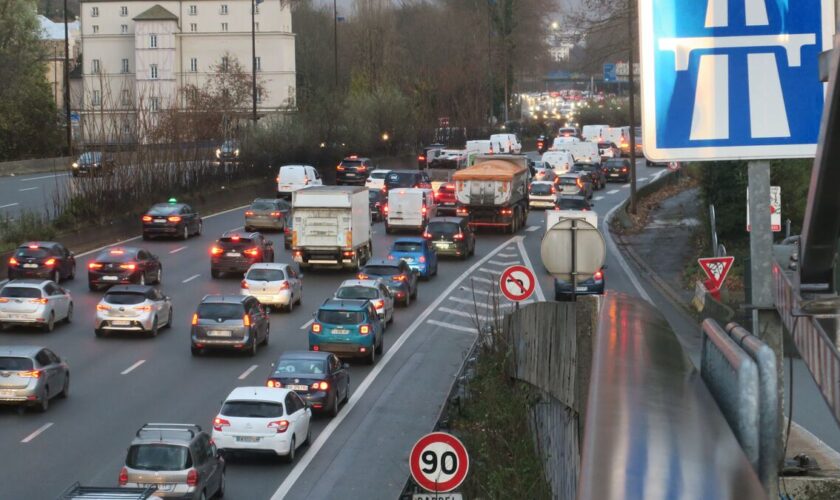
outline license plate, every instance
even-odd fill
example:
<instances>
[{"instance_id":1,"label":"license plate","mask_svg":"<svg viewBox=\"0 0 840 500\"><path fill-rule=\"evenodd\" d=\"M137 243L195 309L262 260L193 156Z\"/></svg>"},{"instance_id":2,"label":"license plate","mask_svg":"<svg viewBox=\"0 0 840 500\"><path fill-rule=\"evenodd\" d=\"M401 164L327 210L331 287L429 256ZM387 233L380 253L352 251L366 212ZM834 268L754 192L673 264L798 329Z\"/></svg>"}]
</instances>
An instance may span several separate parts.
<instances>
[{"instance_id":1,"label":"license plate","mask_svg":"<svg viewBox=\"0 0 840 500\"><path fill-rule=\"evenodd\" d=\"M154 223L166 223L166 219L160 218L162 219L154 219Z\"/></svg>"},{"instance_id":2,"label":"license plate","mask_svg":"<svg viewBox=\"0 0 840 500\"><path fill-rule=\"evenodd\" d=\"M308 386L304 385L288 385L287 388L294 391L306 391L308 390Z\"/></svg>"},{"instance_id":3,"label":"license plate","mask_svg":"<svg viewBox=\"0 0 840 500\"><path fill-rule=\"evenodd\" d=\"M15 391L9 390L0 390L0 397L14 397L15 395Z\"/></svg>"},{"instance_id":4,"label":"license plate","mask_svg":"<svg viewBox=\"0 0 840 500\"><path fill-rule=\"evenodd\" d=\"M231 331L208 331L207 334L208 336L217 337L229 337L233 334L232 333Z\"/></svg>"},{"instance_id":5,"label":"license plate","mask_svg":"<svg viewBox=\"0 0 840 500\"><path fill-rule=\"evenodd\" d=\"M610 177L619 177L619 174L610 174Z\"/></svg>"},{"instance_id":6,"label":"license plate","mask_svg":"<svg viewBox=\"0 0 840 500\"><path fill-rule=\"evenodd\" d=\"M142 488L147 488L149 487L154 488L158 491L163 492L173 491L175 485L170 483L171 484L161 483L138 483L138 486Z\"/></svg>"},{"instance_id":7,"label":"license plate","mask_svg":"<svg viewBox=\"0 0 840 500\"><path fill-rule=\"evenodd\" d=\"M38 268L38 265L36 264L23 264L23 267L26 268Z\"/></svg>"},{"instance_id":8,"label":"license plate","mask_svg":"<svg viewBox=\"0 0 840 500\"><path fill-rule=\"evenodd\" d=\"M349 330L345 329L333 329L332 332L334 334L349 334Z\"/></svg>"},{"instance_id":9,"label":"license plate","mask_svg":"<svg viewBox=\"0 0 840 500\"><path fill-rule=\"evenodd\" d=\"M347 177L356 177L356 174L354 173L346 173Z\"/></svg>"},{"instance_id":10,"label":"license plate","mask_svg":"<svg viewBox=\"0 0 840 500\"><path fill-rule=\"evenodd\" d=\"M128 320L112 320L111 323L114 326L128 326L132 323Z\"/></svg>"},{"instance_id":11,"label":"license plate","mask_svg":"<svg viewBox=\"0 0 840 500\"><path fill-rule=\"evenodd\" d=\"M576 291L579 292L584 292L588 291L588 288L585 286L578 286L577 288L576 286Z\"/></svg>"},{"instance_id":12,"label":"license plate","mask_svg":"<svg viewBox=\"0 0 840 500\"><path fill-rule=\"evenodd\" d=\"M258 442L260 441L260 437L256 436L236 436L236 438L235 438L237 442L252 442L250 443Z\"/></svg>"},{"instance_id":13,"label":"license plate","mask_svg":"<svg viewBox=\"0 0 840 500\"><path fill-rule=\"evenodd\" d=\"M104 281L118 281L120 277L116 276L103 276L102 279Z\"/></svg>"},{"instance_id":14,"label":"license plate","mask_svg":"<svg viewBox=\"0 0 840 500\"><path fill-rule=\"evenodd\" d=\"M229 252L225 254L229 257L240 257L241 255L241 253L235 252Z\"/></svg>"},{"instance_id":15,"label":"license plate","mask_svg":"<svg viewBox=\"0 0 840 500\"><path fill-rule=\"evenodd\" d=\"M435 246L439 248L446 249L450 248L450 244L448 243L436 243Z\"/></svg>"}]
</instances>

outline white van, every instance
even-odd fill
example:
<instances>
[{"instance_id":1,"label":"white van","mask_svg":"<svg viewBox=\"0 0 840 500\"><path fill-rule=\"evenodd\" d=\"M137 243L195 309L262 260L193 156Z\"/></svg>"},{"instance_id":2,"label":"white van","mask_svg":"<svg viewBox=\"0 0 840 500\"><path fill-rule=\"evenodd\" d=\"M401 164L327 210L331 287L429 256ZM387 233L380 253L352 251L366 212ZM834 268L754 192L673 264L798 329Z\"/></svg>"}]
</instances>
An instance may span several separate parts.
<instances>
[{"instance_id":1,"label":"white van","mask_svg":"<svg viewBox=\"0 0 840 500\"><path fill-rule=\"evenodd\" d=\"M573 162L597 163L601 164L601 155L598 147L598 143L592 142L580 142L576 143L567 143L560 145L559 151L564 151L570 153L573 157Z\"/></svg>"},{"instance_id":2,"label":"white van","mask_svg":"<svg viewBox=\"0 0 840 500\"><path fill-rule=\"evenodd\" d=\"M625 149L629 152L629 142L630 126L623 126L621 127L610 127L605 131L603 136L604 142L613 143L624 153Z\"/></svg>"},{"instance_id":3,"label":"white van","mask_svg":"<svg viewBox=\"0 0 840 500\"><path fill-rule=\"evenodd\" d=\"M589 141L598 142L602 140L606 132L610 127L607 125L585 125L582 130L582 136L584 140Z\"/></svg>"},{"instance_id":4,"label":"white van","mask_svg":"<svg viewBox=\"0 0 840 500\"><path fill-rule=\"evenodd\" d=\"M554 170L556 175L561 175L567 173L575 163L575 160L572 154L568 151L562 150L558 151L550 150L543 154L541 160L543 162L550 165Z\"/></svg>"},{"instance_id":5,"label":"white van","mask_svg":"<svg viewBox=\"0 0 840 500\"><path fill-rule=\"evenodd\" d=\"M516 135L517 134L495 134L491 135L490 140L494 146L499 143L501 150L496 151L493 153L514 154L520 154L522 147L521 143Z\"/></svg>"},{"instance_id":6,"label":"white van","mask_svg":"<svg viewBox=\"0 0 840 500\"><path fill-rule=\"evenodd\" d=\"M471 150L483 155L489 154L493 154L495 152L491 140L470 140L466 142L465 150Z\"/></svg>"},{"instance_id":7,"label":"white van","mask_svg":"<svg viewBox=\"0 0 840 500\"><path fill-rule=\"evenodd\" d=\"M293 192L307 187L323 185L322 178L313 166L305 165L286 165L280 167L277 178L278 187L277 190L277 196L283 198L291 198Z\"/></svg>"},{"instance_id":8,"label":"white van","mask_svg":"<svg viewBox=\"0 0 840 500\"><path fill-rule=\"evenodd\" d=\"M563 149L563 144L577 143L582 141L576 136L558 136L554 138L552 145L550 149L555 150Z\"/></svg>"},{"instance_id":9,"label":"white van","mask_svg":"<svg viewBox=\"0 0 840 500\"><path fill-rule=\"evenodd\" d=\"M398 188L388 191L387 217L385 222L386 232L391 233L393 229L410 229L422 231L430 219L436 216L436 207L434 199L434 192L430 189L408 188Z\"/></svg>"}]
</instances>

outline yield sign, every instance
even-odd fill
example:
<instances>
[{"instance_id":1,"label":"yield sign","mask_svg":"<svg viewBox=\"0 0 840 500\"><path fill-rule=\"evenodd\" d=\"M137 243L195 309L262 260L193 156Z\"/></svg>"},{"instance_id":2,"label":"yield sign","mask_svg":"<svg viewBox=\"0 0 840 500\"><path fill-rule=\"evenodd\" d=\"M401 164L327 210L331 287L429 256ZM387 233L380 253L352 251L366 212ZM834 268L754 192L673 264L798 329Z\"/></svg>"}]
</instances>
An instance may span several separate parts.
<instances>
[{"instance_id":1,"label":"yield sign","mask_svg":"<svg viewBox=\"0 0 840 500\"><path fill-rule=\"evenodd\" d=\"M704 258L698 259L698 263L708 277L707 285L711 291L716 291L720 289L729 272L734 261L734 257L730 256L724 256L726 257Z\"/></svg>"}]
</instances>

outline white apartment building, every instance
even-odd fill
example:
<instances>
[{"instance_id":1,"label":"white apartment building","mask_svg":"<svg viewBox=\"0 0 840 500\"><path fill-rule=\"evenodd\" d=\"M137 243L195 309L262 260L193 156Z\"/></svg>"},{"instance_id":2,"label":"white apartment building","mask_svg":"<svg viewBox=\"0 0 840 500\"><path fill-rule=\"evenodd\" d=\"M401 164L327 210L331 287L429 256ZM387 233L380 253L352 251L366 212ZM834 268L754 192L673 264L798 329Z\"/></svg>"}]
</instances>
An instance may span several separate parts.
<instances>
[{"instance_id":1,"label":"white apartment building","mask_svg":"<svg viewBox=\"0 0 840 500\"><path fill-rule=\"evenodd\" d=\"M83 68L82 140L89 143L145 141L137 120L154 120L157 112L185 105L182 89L189 84L201 87L213 76L218 65L235 57L246 73L251 73L252 41L251 0L82 0L80 8ZM266 0L258 5L255 17L257 77L266 92L258 94L258 114L265 115L291 109L295 106L295 42L288 3L280 0Z\"/></svg>"}]
</instances>

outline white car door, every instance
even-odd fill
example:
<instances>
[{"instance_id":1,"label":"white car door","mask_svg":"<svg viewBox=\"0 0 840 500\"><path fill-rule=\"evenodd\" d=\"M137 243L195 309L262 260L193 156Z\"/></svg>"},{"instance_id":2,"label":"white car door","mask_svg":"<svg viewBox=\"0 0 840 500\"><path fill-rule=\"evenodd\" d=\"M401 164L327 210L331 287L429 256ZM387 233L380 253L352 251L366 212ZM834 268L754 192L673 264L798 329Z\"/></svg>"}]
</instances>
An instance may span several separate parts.
<instances>
[{"instance_id":1,"label":"white car door","mask_svg":"<svg viewBox=\"0 0 840 500\"><path fill-rule=\"evenodd\" d=\"M49 298L49 302L52 306L57 321L66 318L68 312L70 300L69 292L58 286L59 285L48 284L46 287L46 291Z\"/></svg>"},{"instance_id":2,"label":"white car door","mask_svg":"<svg viewBox=\"0 0 840 500\"><path fill-rule=\"evenodd\" d=\"M294 435L296 448L301 446L305 440L309 430L310 418L311 412L301 398L294 392L290 392L286 398L286 406L287 416Z\"/></svg>"}]
</instances>

